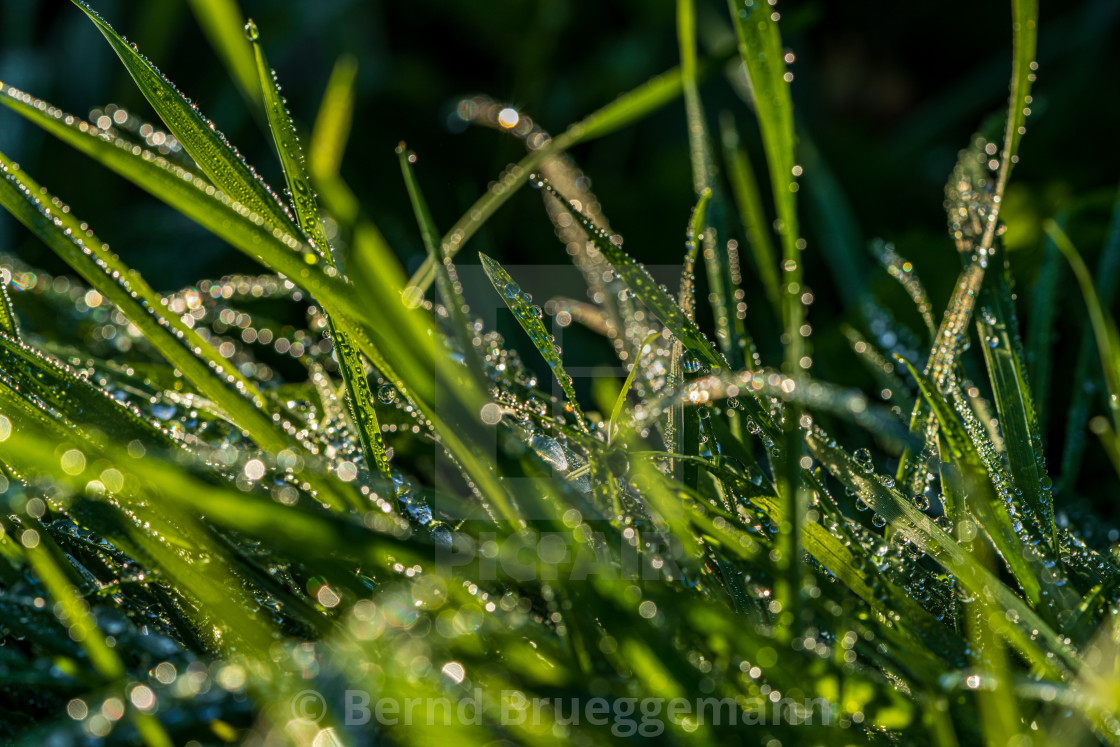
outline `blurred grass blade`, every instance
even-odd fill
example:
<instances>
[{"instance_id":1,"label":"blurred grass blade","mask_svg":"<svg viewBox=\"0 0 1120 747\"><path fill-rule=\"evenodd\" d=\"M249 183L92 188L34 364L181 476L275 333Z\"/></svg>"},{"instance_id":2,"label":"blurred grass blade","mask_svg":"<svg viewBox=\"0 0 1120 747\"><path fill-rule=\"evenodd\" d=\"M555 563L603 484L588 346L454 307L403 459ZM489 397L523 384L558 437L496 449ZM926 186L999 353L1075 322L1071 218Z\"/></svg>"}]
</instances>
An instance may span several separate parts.
<instances>
[{"instance_id":1,"label":"blurred grass blade","mask_svg":"<svg viewBox=\"0 0 1120 747\"><path fill-rule=\"evenodd\" d=\"M82 0L72 0L90 19L110 44L141 91L171 132L210 180L230 198L240 203L275 225L298 237L299 231L287 210L283 208L277 196L210 122L155 67Z\"/></svg>"},{"instance_id":2,"label":"blurred grass blade","mask_svg":"<svg viewBox=\"0 0 1120 747\"><path fill-rule=\"evenodd\" d=\"M1091 327L1082 331L1077 361L1075 366L1072 390L1066 425L1061 467L1062 488L1071 487L1079 472L1086 439L1086 423L1090 406L1091 394L1083 384L1090 375L1089 371L1094 357L1094 333ZM1110 308L1115 297L1120 273L1120 192L1113 203L1108 232L1096 269L1097 293L1102 308ZM1055 245L1055 256L1059 252ZM1058 226L1063 226L1059 219Z\"/></svg>"},{"instance_id":3,"label":"blurred grass blade","mask_svg":"<svg viewBox=\"0 0 1120 747\"><path fill-rule=\"evenodd\" d=\"M724 158L730 184L763 287L776 315L780 316L782 312L780 285L777 254L772 241L756 178L747 153L740 143L733 116L728 112L724 112L720 119Z\"/></svg>"},{"instance_id":4,"label":"blurred grass blade","mask_svg":"<svg viewBox=\"0 0 1120 747\"><path fill-rule=\"evenodd\" d=\"M236 0L188 0L196 19L241 91L251 102L258 106L262 103L255 65L243 31L244 19Z\"/></svg>"},{"instance_id":5,"label":"blurred grass blade","mask_svg":"<svg viewBox=\"0 0 1120 747\"><path fill-rule=\"evenodd\" d=\"M252 43L256 66L268 120L299 224L329 268L337 269L332 248L322 226L318 203L304 166L304 155L289 114L279 91L275 76L268 64L259 40L259 32L251 18L247 26ZM335 347L349 411L357 430L366 464L375 467L382 476L390 478L390 468L363 360L347 333L341 330L328 312L328 327Z\"/></svg>"},{"instance_id":6,"label":"blurred grass blade","mask_svg":"<svg viewBox=\"0 0 1120 747\"><path fill-rule=\"evenodd\" d=\"M354 89L358 66L356 58L348 54L342 56L336 61L323 96L313 128L308 151L308 170L319 190L324 204L333 215L345 224L353 223L359 212L358 200L340 176L340 169L344 150L351 131L354 101Z\"/></svg>"},{"instance_id":7,"label":"blurred grass blade","mask_svg":"<svg viewBox=\"0 0 1120 747\"><path fill-rule=\"evenodd\" d=\"M1053 220L1047 220L1043 227L1069 263L1077 280L1088 311L1100 358L1109 395L1108 399L1114 430L1120 431L1120 339L1115 322L1107 315L1102 307L1089 270L1067 235Z\"/></svg>"},{"instance_id":8,"label":"blurred grass blade","mask_svg":"<svg viewBox=\"0 0 1120 747\"><path fill-rule=\"evenodd\" d=\"M681 95L683 82L681 69L675 68L636 88L569 127L565 132L541 145L508 170L505 176L485 195L474 204L442 239L447 257L454 257L481 226L516 190L525 184L531 174L547 160L554 158L575 145L605 136L645 117ZM413 275L409 285L419 293L423 293L435 279L435 265L428 259Z\"/></svg>"},{"instance_id":9,"label":"blurred grass blade","mask_svg":"<svg viewBox=\"0 0 1120 747\"><path fill-rule=\"evenodd\" d=\"M480 254L483 268L498 294L513 314L553 372L571 406L580 429L587 433L587 425L576 395L571 378L564 370L560 354L542 321L540 307L532 305L518 286L500 264L484 254Z\"/></svg>"}]
</instances>

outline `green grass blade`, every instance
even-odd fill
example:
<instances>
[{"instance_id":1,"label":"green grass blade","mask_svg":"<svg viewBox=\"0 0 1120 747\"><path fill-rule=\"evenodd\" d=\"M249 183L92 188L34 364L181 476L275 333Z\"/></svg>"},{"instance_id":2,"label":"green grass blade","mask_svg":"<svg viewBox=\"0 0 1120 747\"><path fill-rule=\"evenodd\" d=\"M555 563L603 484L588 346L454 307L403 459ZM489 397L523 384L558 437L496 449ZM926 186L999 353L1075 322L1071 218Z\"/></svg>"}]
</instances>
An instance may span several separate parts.
<instances>
[{"instance_id":1,"label":"green grass blade","mask_svg":"<svg viewBox=\"0 0 1120 747\"><path fill-rule=\"evenodd\" d=\"M1090 407L1090 394L1082 383L1090 376L1089 370L1093 362L1094 334L1091 327L1083 331L1074 372L1074 383L1068 412L1061 467L1061 477L1062 489L1071 486L1078 474L1086 440L1086 424ZM1097 265L1097 292L1102 308L1110 308L1117 289L1117 277L1120 272L1120 196L1113 203L1108 234Z\"/></svg>"},{"instance_id":2,"label":"green grass blade","mask_svg":"<svg viewBox=\"0 0 1120 747\"><path fill-rule=\"evenodd\" d=\"M294 221L277 196L216 129L151 62L143 56L82 0L72 0L90 19L112 47L145 97L185 150L213 183L231 199L240 203L275 225L298 237L299 231Z\"/></svg>"},{"instance_id":3,"label":"green grass blade","mask_svg":"<svg viewBox=\"0 0 1120 747\"><path fill-rule=\"evenodd\" d=\"M1059 547L1051 490L1052 480L1047 476L1042 435L1035 412L1033 396L1028 381L1016 317L1007 278L999 272L989 279L981 294L981 312L975 321L990 379L1000 426L1007 451L1009 467L1016 486L1022 491L1023 501L1041 521L1051 543L1051 552L1059 552Z\"/></svg>"},{"instance_id":4,"label":"green grass blade","mask_svg":"<svg viewBox=\"0 0 1120 747\"><path fill-rule=\"evenodd\" d=\"M608 442L612 439L615 432L615 423L625 404L627 397L639 368L641 357L650 350L650 345L660 336L660 332L652 332L644 341L632 357L633 363L613 406L610 414L608 432Z\"/></svg>"},{"instance_id":5,"label":"green grass blade","mask_svg":"<svg viewBox=\"0 0 1120 747\"><path fill-rule=\"evenodd\" d=\"M358 67L356 58L351 55L343 55L336 61L323 96L312 131L308 152L308 169L312 178L319 189L324 204L334 216L345 223L352 223L357 217L359 210L358 200L340 176L340 170L344 149L349 137L352 124L354 100L354 88Z\"/></svg>"},{"instance_id":6,"label":"green grass blade","mask_svg":"<svg viewBox=\"0 0 1120 747\"><path fill-rule=\"evenodd\" d=\"M963 473L972 494L968 505L977 512L984 530L989 534L1032 606L1038 607L1041 601L1041 587L1035 573L1019 550L1020 544L1006 512L994 504L994 498L985 467L957 414L930 381L906 361L908 369L919 385L923 396L930 405L937 419L940 432L948 445L950 454L942 456L942 461L956 463ZM945 511L948 516L965 516L964 507L954 505L946 496Z\"/></svg>"},{"instance_id":7,"label":"green grass blade","mask_svg":"<svg viewBox=\"0 0 1120 747\"><path fill-rule=\"evenodd\" d=\"M691 351L705 364L713 368L726 368L726 363L718 351L668 293L656 283L645 268L612 242L606 233L573 207L570 202L558 193L547 182L540 180L542 187L554 195L559 202L585 229L591 240L635 295L687 350ZM744 398L749 414L764 432L773 439L778 433L769 415L752 395Z\"/></svg>"},{"instance_id":8,"label":"green grass blade","mask_svg":"<svg viewBox=\"0 0 1120 747\"><path fill-rule=\"evenodd\" d=\"M330 268L337 268L331 246L323 230L317 201L305 168L303 152L274 75L267 62L255 24L250 19L248 26L268 120L275 145L290 192L298 223ZM357 430L367 466L374 466L381 475L390 478L390 468L363 360L347 333L341 330L329 313L328 323L345 389L348 408Z\"/></svg>"},{"instance_id":9,"label":"green grass blade","mask_svg":"<svg viewBox=\"0 0 1120 747\"><path fill-rule=\"evenodd\" d=\"M302 239L266 222L258 223L247 209L235 203L204 180L120 138L113 139L53 107L14 88L4 86L0 101L31 121L152 194L251 257L285 276L322 302L329 312L342 311L348 319L335 319L349 333L358 347L380 370L428 402L432 402L432 347L400 340L429 339L423 321L398 301L399 287L393 287L400 268L386 248L368 252L372 270L362 275L367 282L361 300L355 288L337 279L334 268L321 269L318 255ZM378 243L368 237L355 238L355 247ZM372 317L382 320L377 326L365 321ZM393 355L394 366L389 366L385 355Z\"/></svg>"},{"instance_id":10,"label":"green grass blade","mask_svg":"<svg viewBox=\"0 0 1120 747\"><path fill-rule=\"evenodd\" d=\"M255 105L261 105L261 93L252 54L248 47L243 29L244 19L236 0L188 0L196 19L241 91Z\"/></svg>"},{"instance_id":11,"label":"green grass blade","mask_svg":"<svg viewBox=\"0 0 1120 747\"><path fill-rule=\"evenodd\" d=\"M988 617L991 623L1038 671L1056 679L1070 676L1080 669L1080 663L1074 651L1018 596L965 552L949 535L898 493L884 485L831 443L823 434L812 433L807 437L811 451L845 486L863 496L872 509L957 577L959 582L980 600L987 600L1001 614Z\"/></svg>"},{"instance_id":12,"label":"green grass blade","mask_svg":"<svg viewBox=\"0 0 1120 747\"><path fill-rule=\"evenodd\" d=\"M416 157L401 143L397 149L402 172L415 216L421 232L422 240L429 257L438 260L436 281L438 290L449 315L451 325L468 367L480 385L487 381L482 362L473 342L475 335L466 316L467 305L462 295L462 287L451 260L443 255L439 234L412 167Z\"/></svg>"},{"instance_id":13,"label":"green grass blade","mask_svg":"<svg viewBox=\"0 0 1120 747\"><path fill-rule=\"evenodd\" d=\"M484 254L480 254L483 268L498 294L513 314L553 372L572 408L574 415L581 430L587 431L586 421L577 399L571 378L564 370L560 354L542 321L540 308L531 304L525 297L518 286L500 264Z\"/></svg>"},{"instance_id":14,"label":"green grass blade","mask_svg":"<svg viewBox=\"0 0 1120 747\"><path fill-rule=\"evenodd\" d=\"M19 322L14 310L7 288L10 278L0 275L0 331L4 332L14 339L18 339L20 335Z\"/></svg>"},{"instance_id":15,"label":"green grass blade","mask_svg":"<svg viewBox=\"0 0 1120 747\"><path fill-rule=\"evenodd\" d=\"M782 307L777 253L770 235L770 229L762 202L756 178L747 153L740 143L733 116L725 111L720 120L725 165L738 210L765 292L777 315L781 315Z\"/></svg>"},{"instance_id":16,"label":"green grass blade","mask_svg":"<svg viewBox=\"0 0 1120 747\"><path fill-rule=\"evenodd\" d=\"M796 163L796 139L789 83L793 77L787 70L778 24L779 15L768 4L728 0L728 7L737 33L739 52L750 78L753 99L767 161L783 253L782 308L785 330L785 372L791 376L808 367L807 345L802 330L806 306L801 302L802 264L800 234L796 197L799 168ZM786 575L784 592L778 596L797 616L801 589L804 583L799 544L808 498L801 486L798 464L803 447L800 429L801 412L797 403L789 403L783 430L782 447L783 457L777 467L779 493L787 503L786 520L782 534L785 541L781 553Z\"/></svg>"},{"instance_id":17,"label":"green grass blade","mask_svg":"<svg viewBox=\"0 0 1120 747\"><path fill-rule=\"evenodd\" d=\"M1109 394L1108 399L1114 430L1120 431L1120 339L1115 322L1106 314L1101 304L1089 270L1071 240L1053 220L1048 220L1043 224L1046 231L1071 266L1085 302L1095 338Z\"/></svg>"}]
</instances>

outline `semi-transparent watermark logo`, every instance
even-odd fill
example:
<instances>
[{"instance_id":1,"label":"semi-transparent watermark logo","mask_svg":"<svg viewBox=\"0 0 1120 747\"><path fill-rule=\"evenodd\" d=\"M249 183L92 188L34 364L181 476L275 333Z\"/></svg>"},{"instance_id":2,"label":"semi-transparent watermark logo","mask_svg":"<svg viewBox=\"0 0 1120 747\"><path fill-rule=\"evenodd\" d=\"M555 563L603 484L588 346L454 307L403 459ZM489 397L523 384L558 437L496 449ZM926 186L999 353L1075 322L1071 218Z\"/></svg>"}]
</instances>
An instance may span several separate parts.
<instances>
[{"instance_id":1,"label":"semi-transparent watermark logo","mask_svg":"<svg viewBox=\"0 0 1120 747\"><path fill-rule=\"evenodd\" d=\"M836 706L824 698L797 700L771 693L771 697L742 699L709 697L699 698L533 698L518 690L502 690L497 696L475 689L471 695L460 698L410 698L376 697L364 690L346 690L335 720L345 727L409 727L496 724L500 726L549 725L608 728L612 736L655 738L671 728L723 727L833 725ZM318 723L327 716L327 700L316 691L304 690L292 698L292 716L296 721Z\"/></svg>"}]
</instances>

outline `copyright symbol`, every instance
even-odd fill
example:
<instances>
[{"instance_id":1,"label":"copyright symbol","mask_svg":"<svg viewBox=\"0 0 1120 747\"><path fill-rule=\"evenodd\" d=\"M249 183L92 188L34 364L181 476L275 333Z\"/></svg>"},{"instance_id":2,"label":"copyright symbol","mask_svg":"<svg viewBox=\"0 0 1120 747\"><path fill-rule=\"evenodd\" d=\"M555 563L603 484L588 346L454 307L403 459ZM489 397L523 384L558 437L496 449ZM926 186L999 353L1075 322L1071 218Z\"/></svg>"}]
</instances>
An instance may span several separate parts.
<instances>
[{"instance_id":1,"label":"copyright symbol","mask_svg":"<svg viewBox=\"0 0 1120 747\"><path fill-rule=\"evenodd\" d=\"M312 690L304 690L293 696L290 702L292 715L298 720L314 723L319 722L324 716L326 712L326 701L319 692Z\"/></svg>"}]
</instances>

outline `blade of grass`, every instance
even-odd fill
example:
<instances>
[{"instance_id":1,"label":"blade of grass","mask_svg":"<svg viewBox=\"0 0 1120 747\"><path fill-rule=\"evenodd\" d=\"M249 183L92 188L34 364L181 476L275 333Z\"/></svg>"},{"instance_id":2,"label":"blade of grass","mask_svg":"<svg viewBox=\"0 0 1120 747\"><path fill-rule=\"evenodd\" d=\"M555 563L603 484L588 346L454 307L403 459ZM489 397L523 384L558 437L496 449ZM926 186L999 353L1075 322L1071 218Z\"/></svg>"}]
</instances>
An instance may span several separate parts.
<instances>
[{"instance_id":1,"label":"blade of grass","mask_svg":"<svg viewBox=\"0 0 1120 747\"><path fill-rule=\"evenodd\" d=\"M1025 361L1008 280L1002 272L989 277L981 293L982 311L976 320L977 328L994 396L1000 427L1006 447L1010 471L1016 485L1022 492L1023 501L1040 520L1051 544L1050 553L1060 553L1051 490L1052 481L1046 474L1043 441L1025 368Z\"/></svg>"},{"instance_id":2,"label":"blade of grass","mask_svg":"<svg viewBox=\"0 0 1120 747\"><path fill-rule=\"evenodd\" d=\"M1090 378L1089 369L1093 362L1094 334L1091 327L1083 331L1074 373L1074 381L1068 413L1061 465L1061 489L1071 487L1079 472L1086 439L1086 423L1090 406L1090 394L1083 382ZM1108 234L1097 265L1097 292L1102 308L1110 308L1117 289L1117 277L1120 272L1120 195L1113 204ZM1063 226L1059 219L1058 225Z\"/></svg>"},{"instance_id":3,"label":"blade of grass","mask_svg":"<svg viewBox=\"0 0 1120 747\"><path fill-rule=\"evenodd\" d=\"M122 38L108 23L82 0L72 0L89 18L105 38L143 94L185 150L213 183L227 195L275 225L296 236L301 234L288 210L284 208L278 197L256 172L251 168L210 121L206 119L162 73L136 49Z\"/></svg>"},{"instance_id":4,"label":"blade of grass","mask_svg":"<svg viewBox=\"0 0 1120 747\"><path fill-rule=\"evenodd\" d=\"M247 26L252 44L256 67L274 144L286 179L299 225L317 248L329 268L337 268L332 248L323 230L317 201L305 169L303 152L274 75L267 62L255 23L250 19ZM345 390L349 413L356 427L366 464L375 467L382 476L390 478L390 468L363 360L348 335L340 329L332 316L328 312L328 326L334 345Z\"/></svg>"},{"instance_id":5,"label":"blade of grass","mask_svg":"<svg viewBox=\"0 0 1120 747\"><path fill-rule=\"evenodd\" d=\"M750 78L754 107L765 151L777 218L778 231L783 251L782 300L785 352L783 369L790 377L808 366L807 344L802 331L806 307L801 300L802 270L801 243L796 198L798 187L796 179L801 170L796 163L796 139L789 83L793 76L787 70L778 24L779 16L768 4L728 0L728 6L737 35L739 52ZM776 468L778 492L786 502L786 519L780 533L784 540L780 549L785 588L779 591L779 601L797 618L806 569L800 559L800 538L809 496L801 486L799 462L803 448L800 406L789 402L782 434L782 457Z\"/></svg>"},{"instance_id":6,"label":"blade of grass","mask_svg":"<svg viewBox=\"0 0 1120 747\"><path fill-rule=\"evenodd\" d=\"M766 295L778 317L782 312L777 253L774 247L755 175L748 156L739 139L733 116L730 112L724 112L720 119L724 158L729 180L739 213Z\"/></svg>"},{"instance_id":7,"label":"blade of grass","mask_svg":"<svg viewBox=\"0 0 1120 747\"><path fill-rule=\"evenodd\" d=\"M444 255L438 232L412 167L416 158L402 142L397 148L400 164L406 187L428 256L438 260L436 281L438 290L449 315L452 329L458 341L468 368L479 383L484 386L487 381L482 362L473 343L475 335L465 315L466 305L456 271L450 259Z\"/></svg>"},{"instance_id":8,"label":"blade of grass","mask_svg":"<svg viewBox=\"0 0 1120 747\"><path fill-rule=\"evenodd\" d=\"M1108 400L1114 430L1120 431L1120 339L1115 322L1105 314L1096 291L1091 274L1074 245L1064 231L1052 219L1044 222L1044 228L1068 262L1077 280L1086 305L1096 342L1109 394Z\"/></svg>"},{"instance_id":9,"label":"blade of grass","mask_svg":"<svg viewBox=\"0 0 1120 747\"><path fill-rule=\"evenodd\" d=\"M483 268L496 291L513 314L553 372L571 406L580 429L587 433L586 422L575 393L571 378L564 369L560 355L541 319L541 309L527 301L518 286L500 264L484 254L479 253Z\"/></svg>"},{"instance_id":10,"label":"blade of grass","mask_svg":"<svg viewBox=\"0 0 1120 747\"><path fill-rule=\"evenodd\" d=\"M358 200L340 176L340 168L344 149L349 137L352 123L355 81L358 68L357 59L351 55L343 55L336 61L323 96L313 128L308 152L308 169L321 194L324 205L343 223L353 223L359 212Z\"/></svg>"}]
</instances>

